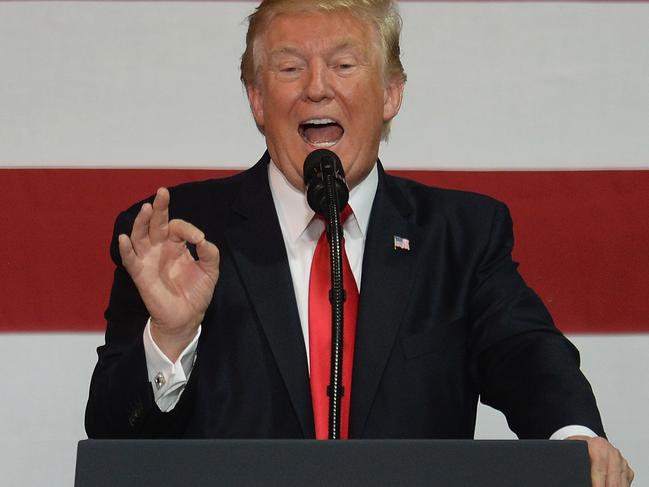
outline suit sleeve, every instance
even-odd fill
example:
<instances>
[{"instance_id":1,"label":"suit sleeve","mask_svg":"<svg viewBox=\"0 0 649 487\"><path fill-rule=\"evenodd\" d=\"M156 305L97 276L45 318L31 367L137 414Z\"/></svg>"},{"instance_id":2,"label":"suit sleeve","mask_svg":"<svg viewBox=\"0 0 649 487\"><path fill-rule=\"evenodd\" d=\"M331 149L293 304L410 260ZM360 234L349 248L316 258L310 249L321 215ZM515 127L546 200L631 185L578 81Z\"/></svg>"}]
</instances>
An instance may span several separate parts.
<instances>
[{"instance_id":1,"label":"suit sleeve","mask_svg":"<svg viewBox=\"0 0 649 487\"><path fill-rule=\"evenodd\" d=\"M552 433L564 426L574 424L585 425L600 435L605 435L590 384L580 371L578 351L555 326L549 313L540 299L524 282L511 255L513 245L512 222L507 208L498 202L493 212L490 232L478 265L469 305L472 325L469 344L472 358L472 371L479 388L482 402L503 412L511 429L521 438L549 438Z\"/></svg>"}]
</instances>

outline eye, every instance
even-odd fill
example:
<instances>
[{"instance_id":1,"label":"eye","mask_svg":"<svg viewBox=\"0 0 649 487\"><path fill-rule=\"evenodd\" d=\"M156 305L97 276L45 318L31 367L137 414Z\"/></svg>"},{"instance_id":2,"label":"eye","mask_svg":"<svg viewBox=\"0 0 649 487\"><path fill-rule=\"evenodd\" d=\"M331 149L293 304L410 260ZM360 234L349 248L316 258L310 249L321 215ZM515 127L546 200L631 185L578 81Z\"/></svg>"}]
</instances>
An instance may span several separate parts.
<instances>
[{"instance_id":1,"label":"eye","mask_svg":"<svg viewBox=\"0 0 649 487\"><path fill-rule=\"evenodd\" d=\"M304 61L299 57L290 53L279 52L271 55L270 64L270 70L282 77L294 77L302 71L304 67Z\"/></svg>"},{"instance_id":2,"label":"eye","mask_svg":"<svg viewBox=\"0 0 649 487\"><path fill-rule=\"evenodd\" d=\"M288 80L292 80L296 79L300 77L302 72L302 68L300 65L292 64L281 64L277 69L277 75L279 79Z\"/></svg>"},{"instance_id":3,"label":"eye","mask_svg":"<svg viewBox=\"0 0 649 487\"><path fill-rule=\"evenodd\" d=\"M353 72L358 65L358 63L353 60L349 60L341 60L334 63L334 69L341 74L345 74Z\"/></svg>"}]
</instances>

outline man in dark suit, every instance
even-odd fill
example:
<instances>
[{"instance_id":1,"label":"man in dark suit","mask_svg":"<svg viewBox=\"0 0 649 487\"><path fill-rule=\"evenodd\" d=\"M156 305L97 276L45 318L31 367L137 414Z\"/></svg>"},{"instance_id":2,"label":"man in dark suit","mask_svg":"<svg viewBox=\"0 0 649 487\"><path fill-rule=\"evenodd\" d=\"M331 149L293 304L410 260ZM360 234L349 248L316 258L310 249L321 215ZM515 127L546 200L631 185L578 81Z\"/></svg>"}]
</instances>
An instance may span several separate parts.
<instances>
[{"instance_id":1,"label":"man in dark suit","mask_svg":"<svg viewBox=\"0 0 649 487\"><path fill-rule=\"evenodd\" d=\"M241 72L256 124L265 136L268 152L253 168L235 177L158 190L154 200L132 208L118 217L111 251L117 266L107 317L106 345L100 348L86 415L86 426L90 437L237 437L312 438L315 434L309 379L308 268L321 230L305 202L302 168L305 157L316 148L331 148L343 162L350 190L351 217L345 225L346 248L360 295L355 339L350 411L348 417L350 438L472 438L478 397L506 414L510 426L521 438L580 437L587 439L592 460L594 485L628 485L634 475L620 454L606 441L590 386L580 372L577 352L557 330L540 300L522 281L511 258L511 223L505 206L484 196L431 188L385 175L377 160L379 144L400 107L405 79L398 48L400 20L392 2L287 2L266 0L251 17Z\"/></svg>"}]
</instances>

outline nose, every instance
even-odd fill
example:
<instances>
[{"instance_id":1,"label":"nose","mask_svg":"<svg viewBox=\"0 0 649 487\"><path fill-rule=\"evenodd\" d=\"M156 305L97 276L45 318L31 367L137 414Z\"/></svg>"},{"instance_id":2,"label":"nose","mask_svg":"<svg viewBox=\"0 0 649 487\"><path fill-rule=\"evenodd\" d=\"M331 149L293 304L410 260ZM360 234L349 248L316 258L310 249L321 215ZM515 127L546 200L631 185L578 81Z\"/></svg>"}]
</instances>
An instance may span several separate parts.
<instances>
[{"instance_id":1,"label":"nose","mask_svg":"<svg viewBox=\"0 0 649 487\"><path fill-rule=\"evenodd\" d=\"M304 91L305 98L310 101L317 102L333 98L334 93L330 76L332 74L325 63L321 60L313 60L310 64L306 81L306 85Z\"/></svg>"}]
</instances>

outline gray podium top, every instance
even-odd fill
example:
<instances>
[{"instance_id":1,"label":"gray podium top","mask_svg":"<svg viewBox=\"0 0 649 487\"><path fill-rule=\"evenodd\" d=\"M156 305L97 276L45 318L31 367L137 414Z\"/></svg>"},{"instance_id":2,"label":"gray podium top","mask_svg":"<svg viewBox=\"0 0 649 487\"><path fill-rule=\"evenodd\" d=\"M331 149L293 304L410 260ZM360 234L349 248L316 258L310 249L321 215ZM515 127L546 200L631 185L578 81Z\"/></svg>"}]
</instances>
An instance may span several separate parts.
<instances>
[{"instance_id":1,"label":"gray podium top","mask_svg":"<svg viewBox=\"0 0 649 487\"><path fill-rule=\"evenodd\" d=\"M452 487L478 486L483 487L591 487L586 443L576 441L518 440L363 440L335 441L295 440L82 440L78 447L75 487L104 487L243 486L274 485L281 486L383 486L422 485Z\"/></svg>"}]
</instances>

